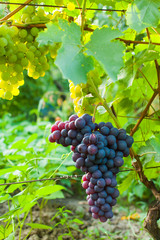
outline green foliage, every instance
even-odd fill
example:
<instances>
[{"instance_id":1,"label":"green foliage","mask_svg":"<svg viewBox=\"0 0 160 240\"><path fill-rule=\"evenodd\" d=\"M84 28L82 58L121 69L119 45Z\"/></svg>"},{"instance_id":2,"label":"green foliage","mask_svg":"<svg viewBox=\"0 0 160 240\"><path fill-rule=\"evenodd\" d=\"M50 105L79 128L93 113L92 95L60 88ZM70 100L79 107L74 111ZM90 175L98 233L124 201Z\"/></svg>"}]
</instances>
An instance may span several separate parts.
<instances>
[{"instance_id":1,"label":"green foliage","mask_svg":"<svg viewBox=\"0 0 160 240\"><path fill-rule=\"evenodd\" d=\"M21 95L15 98L14 102L7 103L1 99L1 103L0 138L0 183L25 181L33 179L49 178L64 175L70 175L75 171L68 148L65 149L55 144L50 144L47 139L49 132L50 125L48 118L53 120L58 116L65 121L72 110L69 104L70 100L67 95L68 85L66 79L70 79L75 85L79 84L81 91L81 99L76 96L75 103L82 111L77 114L88 113L93 114L95 107L98 107L95 114L96 122L105 121L111 121L115 127L116 120L129 134L142 114L146 113L134 134L134 150L138 154L144 169L144 173L159 189L159 182L160 150L159 146L160 138L160 119L159 98L158 94L145 113L144 111L154 92L158 88L159 74L157 65L160 65L160 43L159 32L160 2L156 0L117 1L113 0L108 1L86 0L86 8L111 9L105 12L86 10L85 15L77 9L73 11L66 9L52 12L51 8L43 8L46 15L51 15L51 21L46 24L46 29L41 30L36 40L41 48L46 46L56 54L52 60L51 51L47 54L47 60L50 64L50 69L46 74L45 78L40 78L36 81L28 77L25 71L25 84L22 88ZM48 181L13 185L5 187L0 185L0 202L4 203L8 201L10 210L1 216L1 220L6 221L7 225L0 227L0 238L12 238L13 225L9 222L11 218L16 221L23 215L23 219L16 226L23 225L26 217L33 206L39 205L39 198L43 199L39 209L43 208L45 200L64 197L64 192L71 193L69 180L64 180L59 183ZM141 183L135 171L128 172L122 172L118 175L119 189L123 197L127 198L130 203L137 200L137 205L142 198L150 202L154 199L151 194ZM61 220L58 224L71 228L74 223L82 224L78 219L70 219L69 213L62 209L58 209ZM37 223L26 223L32 228L50 229L50 226L41 225ZM106 111L106 103L115 112L118 120ZM22 10L12 17L13 24L21 16ZM125 167L132 168L130 157L125 160ZM57 4L57 1L47 0L45 4ZM28 114L31 120L39 120L32 123L25 119ZM0 16L5 15L3 5L0 9ZM16 118L3 114L10 111ZM8 9L12 10L17 7L11 5ZM75 7L79 7L76 0L74 0ZM83 7L83 1L78 1L81 7ZM64 0L64 5L67 6L68 1ZM42 116L47 121L40 121ZM112 10L123 10L118 13ZM45 1L38 0L35 2L40 3ZM57 104L62 100L65 104ZM72 237L70 231L68 236ZM83 23L82 15L85 19ZM24 115L20 115L23 111Z\"/></svg>"},{"instance_id":2,"label":"green foliage","mask_svg":"<svg viewBox=\"0 0 160 240\"><path fill-rule=\"evenodd\" d=\"M87 51L88 54L94 56L97 61L101 64L106 72L110 76L113 81L117 81L117 73L118 75L120 69L123 65L123 59L122 61L123 53L124 49L125 49L123 44L119 42L112 42L110 41L122 35L121 31L116 30L112 30L108 28L101 28L103 29L98 29L94 31L93 35L91 36L91 40L86 46L88 50ZM99 44L100 42L100 38L101 40L101 44Z\"/></svg>"},{"instance_id":3,"label":"green foliage","mask_svg":"<svg viewBox=\"0 0 160 240\"><path fill-rule=\"evenodd\" d=\"M12 118L8 115L4 115L2 120L0 121L1 131L0 133L1 143L0 157L1 155L0 183L9 182L20 182L37 179L48 178L65 175L72 175L76 168L72 165L72 161L69 152L69 148L65 149L55 144L49 144L48 140L48 136L51 123L43 121L35 123L31 123L26 120L22 122L23 116L19 116L15 118ZM58 184L52 181L47 181L28 183L21 183L7 186L0 186L0 200L1 204L8 201L9 207L9 211L0 216L0 219L6 222L10 223L9 219L13 218L15 222L15 227L18 228L19 224L17 221L17 217L22 219L21 223L23 227L23 214L25 214L25 219L34 205L39 205L38 200L42 198L46 200L57 198L64 198L63 190L69 193L73 193L68 189L68 185L64 184L64 182L62 187L60 180ZM31 227L33 229L35 228L52 229L51 227L39 224L40 223L27 223L26 225ZM5 228L5 234L1 231L3 236L1 239L9 236L13 229L13 225L10 224L10 231ZM41 203L40 209L43 207L43 203Z\"/></svg>"}]
</instances>

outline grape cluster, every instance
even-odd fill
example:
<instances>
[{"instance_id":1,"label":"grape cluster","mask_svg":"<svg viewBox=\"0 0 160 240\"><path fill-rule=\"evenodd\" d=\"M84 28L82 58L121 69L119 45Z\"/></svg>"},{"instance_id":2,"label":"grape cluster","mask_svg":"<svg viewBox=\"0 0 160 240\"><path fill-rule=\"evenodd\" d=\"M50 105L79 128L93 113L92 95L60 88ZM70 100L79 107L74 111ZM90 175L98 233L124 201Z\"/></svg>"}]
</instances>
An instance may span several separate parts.
<instances>
[{"instance_id":1,"label":"grape cluster","mask_svg":"<svg viewBox=\"0 0 160 240\"><path fill-rule=\"evenodd\" d=\"M74 104L74 109L78 116L82 116L87 110L88 113L92 113L94 111L95 105L99 104L99 100L96 95L97 95L93 86L93 84L98 87L102 82L101 78L99 78L99 74L97 70L96 69L94 70L89 72L88 77L87 83L85 85L84 83L78 84L75 87L74 83L70 80L69 81L70 93L71 93L70 95L73 100Z\"/></svg>"},{"instance_id":2,"label":"grape cluster","mask_svg":"<svg viewBox=\"0 0 160 240\"><path fill-rule=\"evenodd\" d=\"M97 219L99 218L101 222L105 222L108 219L113 217L112 206L116 205L116 199L119 195L119 190L115 187L117 186L116 175L119 171L119 167L121 167L124 162L123 157L127 157L129 154L129 149L133 143L133 138L127 135L125 129L118 129L114 127L110 122L105 123L101 122L98 124L92 122L92 118L89 114L85 114L80 117L76 115L72 115L69 119L70 120L65 122L57 121L51 128L51 133L49 137L49 142L56 142L65 146L71 145L71 149L73 152L72 158L75 163L75 166L85 172L85 174L82 179L83 181L82 185L85 190L86 188L87 199L90 209L93 218Z\"/></svg>"},{"instance_id":3,"label":"grape cluster","mask_svg":"<svg viewBox=\"0 0 160 240\"><path fill-rule=\"evenodd\" d=\"M28 72L28 76L33 78L36 79L45 75L45 71L49 69L49 66L46 55L48 52L48 47L39 47L36 38L38 35L38 33L43 29L35 27L30 28L26 29L21 29L19 32L19 36L21 43L26 50L25 58L26 56L27 61L24 62L24 67L27 67ZM40 7L37 11L34 6L26 6L22 13L21 19L22 23L33 24L48 23L49 19L45 14L44 10Z\"/></svg>"},{"instance_id":4,"label":"grape cluster","mask_svg":"<svg viewBox=\"0 0 160 240\"><path fill-rule=\"evenodd\" d=\"M25 68L28 72L28 75L33 78L36 79L45 75L45 73L49 68L48 60L46 56L48 52L48 46L39 47L36 38L39 32L43 28L38 28L33 26L32 28L20 29L14 26L10 27L3 24L0 27L0 98L11 100L13 99L13 96L19 95L19 87L23 85L24 81L23 71ZM27 24L37 24L46 23L50 20L50 16L45 14L44 10L41 8L37 9L32 6L26 6L23 11L21 17L18 22L18 24L21 22ZM53 57L53 49L51 45L50 48L51 54ZM54 50L58 46L54 46Z\"/></svg>"},{"instance_id":5,"label":"grape cluster","mask_svg":"<svg viewBox=\"0 0 160 240\"><path fill-rule=\"evenodd\" d=\"M8 27L5 25L1 25L0 28L0 97L4 99L10 100L14 97L12 96L17 96L19 93L19 86L21 86L24 84L23 75L23 69L22 62L26 60L24 58L23 60L24 52L25 50L17 43L18 29L15 27Z\"/></svg>"}]
</instances>

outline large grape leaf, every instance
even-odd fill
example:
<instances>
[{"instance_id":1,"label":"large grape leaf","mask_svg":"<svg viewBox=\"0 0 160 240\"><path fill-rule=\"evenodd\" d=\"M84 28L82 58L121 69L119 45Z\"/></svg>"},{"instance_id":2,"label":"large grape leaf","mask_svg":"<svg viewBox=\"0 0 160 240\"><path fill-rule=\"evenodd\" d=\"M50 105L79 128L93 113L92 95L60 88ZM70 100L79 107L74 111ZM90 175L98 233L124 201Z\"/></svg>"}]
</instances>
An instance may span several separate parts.
<instances>
[{"instance_id":1,"label":"large grape leaf","mask_svg":"<svg viewBox=\"0 0 160 240\"><path fill-rule=\"evenodd\" d=\"M132 3L132 4L128 6L127 13L127 22L129 26L139 32L143 29L147 27L152 26L156 27L158 24L160 17L160 12L158 8L160 7L160 1L158 0L137 0Z\"/></svg>"},{"instance_id":2,"label":"large grape leaf","mask_svg":"<svg viewBox=\"0 0 160 240\"><path fill-rule=\"evenodd\" d=\"M119 80L122 80L125 85L129 87L130 86L131 86L136 75L137 71L140 66L146 62L148 62L159 58L159 52L152 50L151 50L146 49L142 51L137 53L134 57L134 54L127 62L126 60L125 66L126 67L122 68L118 77Z\"/></svg>"},{"instance_id":3,"label":"large grape leaf","mask_svg":"<svg viewBox=\"0 0 160 240\"><path fill-rule=\"evenodd\" d=\"M39 33L39 37L38 35L37 40L38 41L40 45L44 45L53 44L58 42L62 43L61 47L58 52L58 54L54 63L58 66L62 73L64 78L72 80L74 83L76 85L82 82L86 83L87 79L87 73L93 69L93 60L91 56L87 56L83 52L83 46L81 42L81 33L80 26L79 26L75 23L68 23L68 21L63 20L59 20L59 24L57 23L47 24L47 29L43 32Z\"/></svg>"},{"instance_id":4,"label":"large grape leaf","mask_svg":"<svg viewBox=\"0 0 160 240\"><path fill-rule=\"evenodd\" d=\"M40 46L62 42L62 38L64 35L64 33L63 33L61 28L59 27L58 23L50 23L46 24L47 28L44 31L40 32L36 40L38 41Z\"/></svg>"},{"instance_id":5,"label":"large grape leaf","mask_svg":"<svg viewBox=\"0 0 160 240\"><path fill-rule=\"evenodd\" d=\"M117 81L117 73L118 75L120 69L123 65L123 61L122 56L123 58L123 52L125 48L122 42L116 41L112 42L110 41L122 35L122 33L118 30L112 30L111 28L107 28L103 27L102 29L96 29L91 37L91 38L90 42L86 45L87 50L87 54L92 56L101 64L105 71L106 71L113 81Z\"/></svg>"},{"instance_id":6,"label":"large grape leaf","mask_svg":"<svg viewBox=\"0 0 160 240\"><path fill-rule=\"evenodd\" d=\"M160 18L160 12L158 8L160 7L160 1L158 0L136 0L135 3L140 12L141 21L144 23L146 23L150 25L151 26L157 26Z\"/></svg>"},{"instance_id":7,"label":"large grape leaf","mask_svg":"<svg viewBox=\"0 0 160 240\"><path fill-rule=\"evenodd\" d=\"M84 82L84 84L87 80L87 73L91 70L93 69L93 61L91 57L89 56L84 55L83 51L83 47L81 43L81 33L80 28L77 24L73 23L69 24L65 21L60 21L60 25L62 29L62 30L65 34L62 40L62 47L59 49L57 58L56 59L55 63L60 69L63 75L63 77L72 80L76 86L79 83Z\"/></svg>"},{"instance_id":8,"label":"large grape leaf","mask_svg":"<svg viewBox=\"0 0 160 240\"><path fill-rule=\"evenodd\" d=\"M131 29L133 29L137 31L137 32L141 32L142 30L143 29L147 27L148 27L148 25L143 23L141 19L139 11L136 5L133 3L132 5L128 5L128 8L126 13L126 17L127 23Z\"/></svg>"}]
</instances>

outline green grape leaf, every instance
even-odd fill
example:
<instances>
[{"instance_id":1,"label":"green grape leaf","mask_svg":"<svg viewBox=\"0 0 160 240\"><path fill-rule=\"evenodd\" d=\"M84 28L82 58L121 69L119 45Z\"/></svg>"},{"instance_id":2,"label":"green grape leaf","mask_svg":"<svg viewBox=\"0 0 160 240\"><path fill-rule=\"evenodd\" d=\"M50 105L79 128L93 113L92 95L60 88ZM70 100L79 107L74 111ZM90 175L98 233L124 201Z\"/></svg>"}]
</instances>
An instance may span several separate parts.
<instances>
[{"instance_id":1,"label":"green grape leaf","mask_svg":"<svg viewBox=\"0 0 160 240\"><path fill-rule=\"evenodd\" d=\"M130 5L129 5L126 13L127 15L126 19L129 26L134 29L138 32L147 27L152 26L156 27L158 24L160 16L160 12L158 8L160 7L160 1L158 0L136 0L135 2Z\"/></svg>"},{"instance_id":2,"label":"green grape leaf","mask_svg":"<svg viewBox=\"0 0 160 240\"><path fill-rule=\"evenodd\" d=\"M51 44L57 43L62 41L62 38L64 34L60 28L58 24L59 23L50 23L46 24L47 28L43 31L39 33L38 37L36 39L39 43L40 46Z\"/></svg>"},{"instance_id":3,"label":"green grape leaf","mask_svg":"<svg viewBox=\"0 0 160 240\"><path fill-rule=\"evenodd\" d=\"M141 20L140 16L139 11L137 8L137 6L133 3L132 5L128 5L128 8L126 13L126 17L127 23L131 29L133 29L137 31L137 32L141 32L142 30L143 29L147 27L148 27L148 25L143 23Z\"/></svg>"},{"instance_id":4,"label":"green grape leaf","mask_svg":"<svg viewBox=\"0 0 160 240\"><path fill-rule=\"evenodd\" d=\"M121 194L128 189L130 185L131 185L133 180L136 179L136 175L135 171L131 171L123 181L118 187L119 192L120 190L120 194Z\"/></svg>"},{"instance_id":5,"label":"green grape leaf","mask_svg":"<svg viewBox=\"0 0 160 240\"><path fill-rule=\"evenodd\" d=\"M122 42L116 41L112 42L110 41L122 35L122 33L118 30L113 30L109 28L105 28L99 29L97 29L94 31L90 41L86 46L87 50L87 54L92 56L101 64L105 71L106 71L113 81L117 81L117 73L118 75L120 69L123 65L123 61L122 56L123 58L123 52L125 48Z\"/></svg>"},{"instance_id":6,"label":"green grape leaf","mask_svg":"<svg viewBox=\"0 0 160 240\"><path fill-rule=\"evenodd\" d=\"M147 163L144 165L144 173L149 180L154 178L158 178L159 177L160 163L160 162L155 162L153 158L152 160L151 160Z\"/></svg>"},{"instance_id":7,"label":"green grape leaf","mask_svg":"<svg viewBox=\"0 0 160 240\"><path fill-rule=\"evenodd\" d=\"M137 71L140 66L146 62L148 62L159 58L159 52L152 50L150 50L146 49L142 51L137 53L136 55L131 57L127 62L126 60L125 67L120 70L120 74L118 75L118 79L123 81L127 86L131 86L136 75ZM143 69L142 70L143 72Z\"/></svg>"},{"instance_id":8,"label":"green grape leaf","mask_svg":"<svg viewBox=\"0 0 160 240\"><path fill-rule=\"evenodd\" d=\"M160 12L158 8L160 7L160 1L158 0L136 0L135 3L138 9L139 9L141 20L144 23L146 23L150 25L151 26L152 26L156 27L158 24L160 17Z\"/></svg>"},{"instance_id":9,"label":"green grape leaf","mask_svg":"<svg viewBox=\"0 0 160 240\"><path fill-rule=\"evenodd\" d=\"M84 55L81 43L81 33L80 28L77 24L73 23L69 24L65 21L60 21L60 25L65 35L62 40L62 46L58 51L58 55L55 61L55 63L60 69L63 75L63 77L72 80L74 83L76 85L82 82L86 83L87 79L87 73L93 69L93 61L91 57L89 56Z\"/></svg>"},{"instance_id":10,"label":"green grape leaf","mask_svg":"<svg viewBox=\"0 0 160 240\"><path fill-rule=\"evenodd\" d=\"M153 137L150 139L146 141L146 145L141 147L140 148L138 154L143 156L144 157L143 161L146 165L146 163L152 161L150 160L154 160L156 162L160 162L160 149L159 145L160 139L160 134L157 134L153 139Z\"/></svg>"}]
</instances>

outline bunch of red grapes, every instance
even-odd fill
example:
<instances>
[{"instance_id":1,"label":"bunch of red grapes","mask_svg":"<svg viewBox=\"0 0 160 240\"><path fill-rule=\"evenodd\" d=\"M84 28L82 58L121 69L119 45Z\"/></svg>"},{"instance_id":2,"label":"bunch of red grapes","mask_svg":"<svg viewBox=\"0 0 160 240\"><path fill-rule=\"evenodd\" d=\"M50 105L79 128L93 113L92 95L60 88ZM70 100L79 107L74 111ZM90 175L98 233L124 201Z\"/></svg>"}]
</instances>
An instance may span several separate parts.
<instances>
[{"instance_id":1,"label":"bunch of red grapes","mask_svg":"<svg viewBox=\"0 0 160 240\"><path fill-rule=\"evenodd\" d=\"M69 121L62 122L58 120L51 128L51 133L49 137L49 142L55 142L64 146L65 147L71 145L71 149L73 152L72 158L75 163L75 166L85 172L85 174L82 178L83 182L82 186L86 191L88 204L89 204L91 213L93 218L98 219L102 222L104 222L113 217L112 207L116 204L117 200L115 199L119 196L119 192L116 186L117 186L116 175L119 171L119 167L121 167L124 162L123 157L127 157L129 154L129 149L132 145L134 141L132 137L126 134L126 131L123 129L118 129L113 127L112 123L108 122L101 122L98 124L92 122L92 116L85 114L81 117L74 115L70 116Z\"/></svg>"}]
</instances>

